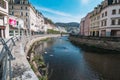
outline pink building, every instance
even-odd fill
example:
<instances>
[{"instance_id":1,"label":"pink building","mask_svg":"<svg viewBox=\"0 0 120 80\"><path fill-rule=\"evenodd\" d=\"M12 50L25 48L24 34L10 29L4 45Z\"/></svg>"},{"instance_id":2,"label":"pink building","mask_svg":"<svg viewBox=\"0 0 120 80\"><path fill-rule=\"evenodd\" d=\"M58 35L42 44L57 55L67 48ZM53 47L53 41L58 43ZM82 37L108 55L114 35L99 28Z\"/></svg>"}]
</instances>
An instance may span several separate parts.
<instances>
[{"instance_id":1,"label":"pink building","mask_svg":"<svg viewBox=\"0 0 120 80\"><path fill-rule=\"evenodd\" d=\"M90 14L89 12L85 18L84 27L84 36L89 36L90 34Z\"/></svg>"},{"instance_id":2,"label":"pink building","mask_svg":"<svg viewBox=\"0 0 120 80\"><path fill-rule=\"evenodd\" d=\"M82 18L80 24L80 35L83 36L84 36L84 30L85 18Z\"/></svg>"},{"instance_id":3,"label":"pink building","mask_svg":"<svg viewBox=\"0 0 120 80\"><path fill-rule=\"evenodd\" d=\"M82 18L80 24L80 35L85 36L89 36L90 34L90 13L88 13L86 17Z\"/></svg>"}]
</instances>

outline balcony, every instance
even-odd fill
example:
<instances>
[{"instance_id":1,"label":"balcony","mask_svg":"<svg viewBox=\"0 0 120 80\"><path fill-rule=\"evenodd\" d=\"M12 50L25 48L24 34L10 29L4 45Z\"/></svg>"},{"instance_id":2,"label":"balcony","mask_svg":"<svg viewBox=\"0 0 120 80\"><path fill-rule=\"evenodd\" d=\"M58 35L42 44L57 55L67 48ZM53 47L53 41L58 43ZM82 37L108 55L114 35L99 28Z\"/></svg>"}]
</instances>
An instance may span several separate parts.
<instances>
[{"instance_id":1,"label":"balcony","mask_svg":"<svg viewBox=\"0 0 120 80\"><path fill-rule=\"evenodd\" d=\"M0 0L0 15L7 15L8 13L8 1L6 0Z\"/></svg>"}]
</instances>

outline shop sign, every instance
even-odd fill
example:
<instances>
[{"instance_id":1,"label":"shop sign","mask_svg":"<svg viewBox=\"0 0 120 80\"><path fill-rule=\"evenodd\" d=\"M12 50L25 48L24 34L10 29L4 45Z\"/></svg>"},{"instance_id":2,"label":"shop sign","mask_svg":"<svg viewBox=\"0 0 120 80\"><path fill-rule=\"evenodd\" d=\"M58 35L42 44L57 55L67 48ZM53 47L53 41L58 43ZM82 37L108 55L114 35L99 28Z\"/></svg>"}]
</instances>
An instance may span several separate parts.
<instances>
[{"instance_id":1,"label":"shop sign","mask_svg":"<svg viewBox=\"0 0 120 80\"><path fill-rule=\"evenodd\" d=\"M15 26L17 22L17 21L13 19L9 19L9 25Z\"/></svg>"}]
</instances>

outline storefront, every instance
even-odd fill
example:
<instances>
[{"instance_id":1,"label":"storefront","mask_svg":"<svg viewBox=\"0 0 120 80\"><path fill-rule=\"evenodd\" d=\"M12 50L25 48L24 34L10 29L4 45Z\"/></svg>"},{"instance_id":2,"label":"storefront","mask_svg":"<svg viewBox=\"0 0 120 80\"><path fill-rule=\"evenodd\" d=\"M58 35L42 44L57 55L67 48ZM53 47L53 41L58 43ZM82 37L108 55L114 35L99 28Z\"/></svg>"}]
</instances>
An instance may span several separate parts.
<instances>
[{"instance_id":1,"label":"storefront","mask_svg":"<svg viewBox=\"0 0 120 80\"><path fill-rule=\"evenodd\" d=\"M9 31L9 35L10 37L17 36L21 36L25 35L25 31L24 22L23 20L14 16L10 16L9 19L9 27L10 27Z\"/></svg>"},{"instance_id":2,"label":"storefront","mask_svg":"<svg viewBox=\"0 0 120 80\"><path fill-rule=\"evenodd\" d=\"M0 26L0 37L5 38L5 26Z\"/></svg>"},{"instance_id":3,"label":"storefront","mask_svg":"<svg viewBox=\"0 0 120 80\"><path fill-rule=\"evenodd\" d=\"M17 36L18 36L18 31L16 18L17 17L13 17L13 16L9 18L9 35L10 37Z\"/></svg>"}]
</instances>

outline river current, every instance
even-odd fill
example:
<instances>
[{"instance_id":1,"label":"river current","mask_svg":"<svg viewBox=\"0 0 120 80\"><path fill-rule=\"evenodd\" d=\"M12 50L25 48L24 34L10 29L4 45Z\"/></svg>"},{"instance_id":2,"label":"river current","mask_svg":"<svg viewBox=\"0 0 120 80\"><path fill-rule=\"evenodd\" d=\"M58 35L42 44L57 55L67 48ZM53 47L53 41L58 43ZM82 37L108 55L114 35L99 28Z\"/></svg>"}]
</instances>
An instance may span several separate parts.
<instances>
[{"instance_id":1,"label":"river current","mask_svg":"<svg viewBox=\"0 0 120 80\"><path fill-rule=\"evenodd\" d=\"M102 53L89 52L82 50L82 48L78 47L71 43L68 39L68 37L61 37L57 38L53 38L49 41L43 43L38 46L37 45L36 51L39 53L44 53L43 56L46 64L49 65L49 80L120 80L120 54L114 54L104 53L103 54L101 50L100 52Z\"/></svg>"}]
</instances>

